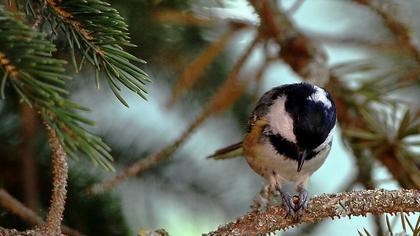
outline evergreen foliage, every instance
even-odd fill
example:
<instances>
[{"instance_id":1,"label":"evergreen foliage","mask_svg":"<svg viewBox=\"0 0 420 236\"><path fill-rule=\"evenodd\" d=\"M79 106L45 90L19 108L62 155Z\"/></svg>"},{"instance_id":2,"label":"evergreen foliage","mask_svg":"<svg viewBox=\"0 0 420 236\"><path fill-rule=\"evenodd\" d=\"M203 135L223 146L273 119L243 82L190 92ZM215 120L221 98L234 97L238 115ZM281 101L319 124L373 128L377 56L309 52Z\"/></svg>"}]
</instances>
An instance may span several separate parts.
<instances>
[{"instance_id":1,"label":"evergreen foliage","mask_svg":"<svg viewBox=\"0 0 420 236\"><path fill-rule=\"evenodd\" d=\"M55 45L47 39L62 36L67 42L69 46L72 60L76 71L80 71L86 61L95 66L97 86L99 88L99 76L102 71L116 97L125 105L129 106L120 94L121 88L117 85L118 81L145 99L146 91L143 85L150 81L146 74L132 63L143 61L124 51L122 46L136 46L131 44L126 24L117 11L105 2L93 0L67 1L57 1L50 0L42 1L16 1L17 12L23 4L28 17L21 13L11 13L0 7L0 96L4 100L7 89L12 89L19 95L20 99L36 109L40 114L45 122L54 128L64 148L69 156L78 158L78 152L82 153L94 162L112 171L110 148L98 137L89 132L83 125L93 126L94 122L77 113L89 109L67 99L69 93L65 86L67 80L72 79L67 74L65 68L66 60L57 59L53 54L57 51ZM81 56L80 62L77 66L75 49ZM31 28L26 22L30 17L34 23ZM37 26L43 32L38 32Z\"/></svg>"},{"instance_id":2,"label":"evergreen foliage","mask_svg":"<svg viewBox=\"0 0 420 236\"><path fill-rule=\"evenodd\" d=\"M116 96L124 105L128 107L127 103L120 94L121 89L116 82L117 80L131 90L146 100L145 94L147 93L144 87L145 83L150 81L145 72L133 64L133 62L145 62L123 50L122 46L136 46L130 42L127 25L118 12L107 3L102 1L85 0L67 1L57 1L49 0L47 1L34 1L41 5L40 15L45 22L48 22L50 28L54 34L63 33L71 51L73 64L76 70L80 70L86 61L93 65L96 70L96 74L97 88L99 88L99 81L100 71L103 71L110 87ZM79 50L82 57L78 66L75 57L75 50ZM30 2L26 10L37 16Z\"/></svg>"}]
</instances>

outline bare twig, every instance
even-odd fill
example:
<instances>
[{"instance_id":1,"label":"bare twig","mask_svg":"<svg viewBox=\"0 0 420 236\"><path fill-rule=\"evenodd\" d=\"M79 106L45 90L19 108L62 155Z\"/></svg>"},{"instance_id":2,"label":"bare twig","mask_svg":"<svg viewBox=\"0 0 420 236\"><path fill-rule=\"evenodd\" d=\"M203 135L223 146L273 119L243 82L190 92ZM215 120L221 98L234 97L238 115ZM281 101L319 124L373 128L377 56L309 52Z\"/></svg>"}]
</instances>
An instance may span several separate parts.
<instances>
[{"instance_id":1,"label":"bare twig","mask_svg":"<svg viewBox=\"0 0 420 236\"><path fill-rule=\"evenodd\" d=\"M336 194L323 195L315 197L310 200L308 209L298 222L286 217L286 212L282 206L275 206L268 208L265 212L257 211L251 212L239 218L234 222L222 226L215 231L209 233L208 236L241 235L263 235L284 229L290 228L302 223L312 223L320 221L326 218L361 216L365 216L369 213L374 215L378 215L386 213L413 212L420 212L420 190L388 190L378 189L376 190L369 190L348 192Z\"/></svg>"},{"instance_id":2,"label":"bare twig","mask_svg":"<svg viewBox=\"0 0 420 236\"><path fill-rule=\"evenodd\" d=\"M256 46L259 40L259 36L256 36L253 42L247 48L230 73L225 82L203 111L190 125L175 142L167 146L156 153L138 161L126 169L115 177L111 179L95 185L88 189L89 193L97 194L114 187L128 178L155 166L161 162L169 159L172 155L187 139L210 115L222 112L236 101L242 93L246 83L238 81L238 77L243 66Z\"/></svg>"},{"instance_id":3,"label":"bare twig","mask_svg":"<svg viewBox=\"0 0 420 236\"><path fill-rule=\"evenodd\" d=\"M50 127L46 122L45 125L48 133L49 141L50 145L52 149L52 161L53 183L53 187L52 194L51 203L47 218L47 223L40 229L47 235L61 235L61 224L65 207L66 196L67 192L66 188L67 184L68 172L67 159L66 154L57 137L55 130Z\"/></svg>"},{"instance_id":4,"label":"bare twig","mask_svg":"<svg viewBox=\"0 0 420 236\"><path fill-rule=\"evenodd\" d=\"M35 226L40 226L44 224L45 223L41 217L40 217L30 209L25 206L20 202L12 196L5 190L0 188L0 205L14 214L21 218L22 220L30 225ZM73 229L70 228L66 226L62 226L61 228L63 233L70 236L82 236L82 234ZM2 232L0 229L0 236L2 235L1 232Z\"/></svg>"}]
</instances>

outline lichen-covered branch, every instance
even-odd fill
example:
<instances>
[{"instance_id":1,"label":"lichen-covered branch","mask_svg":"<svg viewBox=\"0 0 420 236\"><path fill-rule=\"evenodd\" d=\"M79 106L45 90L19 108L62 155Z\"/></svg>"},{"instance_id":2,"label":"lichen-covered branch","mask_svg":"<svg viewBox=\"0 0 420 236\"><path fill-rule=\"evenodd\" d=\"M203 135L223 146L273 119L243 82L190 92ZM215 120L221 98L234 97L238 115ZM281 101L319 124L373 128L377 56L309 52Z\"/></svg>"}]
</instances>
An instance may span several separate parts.
<instances>
[{"instance_id":1,"label":"lichen-covered branch","mask_svg":"<svg viewBox=\"0 0 420 236\"><path fill-rule=\"evenodd\" d=\"M68 172L67 157L65 152L59 141L57 136L55 130L50 127L46 122L45 124L47 129L49 140L50 145L52 149L52 161L53 183L53 187L52 194L51 203L48 214L46 223L41 230L47 235L61 235L61 224L65 207L66 196L67 192L66 188L67 184Z\"/></svg>"},{"instance_id":2,"label":"lichen-covered branch","mask_svg":"<svg viewBox=\"0 0 420 236\"><path fill-rule=\"evenodd\" d=\"M387 213L394 214L403 212L405 213L420 212L420 190L389 190L378 189L374 190L370 190L347 192L335 194L326 194L312 198L309 203L309 207L298 223L291 218L286 218L286 212L282 206L273 206L264 211L253 211L239 218L234 222L225 225L220 227L216 230L207 234L207 236L248 235L263 235L284 229L290 228L302 223L313 223L328 218L359 216L365 216L368 214L378 215Z\"/></svg>"}]
</instances>

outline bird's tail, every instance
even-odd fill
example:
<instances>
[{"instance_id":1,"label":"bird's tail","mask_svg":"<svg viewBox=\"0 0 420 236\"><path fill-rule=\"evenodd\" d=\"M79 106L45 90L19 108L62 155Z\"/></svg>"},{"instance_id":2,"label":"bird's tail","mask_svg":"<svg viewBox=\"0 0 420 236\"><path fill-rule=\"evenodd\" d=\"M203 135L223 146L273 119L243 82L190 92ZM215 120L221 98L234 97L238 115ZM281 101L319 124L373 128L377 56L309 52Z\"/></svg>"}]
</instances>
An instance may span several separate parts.
<instances>
[{"instance_id":1,"label":"bird's tail","mask_svg":"<svg viewBox=\"0 0 420 236\"><path fill-rule=\"evenodd\" d=\"M207 157L209 159L221 160L228 159L240 156L243 154L242 142L239 142L218 150L213 154Z\"/></svg>"}]
</instances>

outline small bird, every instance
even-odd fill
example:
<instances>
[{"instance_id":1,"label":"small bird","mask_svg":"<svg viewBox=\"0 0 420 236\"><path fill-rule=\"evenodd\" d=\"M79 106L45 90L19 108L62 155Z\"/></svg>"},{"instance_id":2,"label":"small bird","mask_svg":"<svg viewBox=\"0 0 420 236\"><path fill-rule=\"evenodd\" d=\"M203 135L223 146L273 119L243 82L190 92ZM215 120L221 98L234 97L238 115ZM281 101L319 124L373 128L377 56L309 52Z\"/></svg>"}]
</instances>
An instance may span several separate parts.
<instances>
[{"instance_id":1,"label":"small bird","mask_svg":"<svg viewBox=\"0 0 420 236\"><path fill-rule=\"evenodd\" d=\"M260 98L249 119L247 132L243 141L219 150L209 157L215 159L224 159L236 156L243 155L252 169L267 181L261 192L258 200L256 200L258 206L265 205L269 200L270 195L278 191L287 211L291 216L299 218L307 207L309 197L305 189L310 177L324 162L331 148L334 128L336 123L336 112L335 105L329 93L320 87L306 83L295 83L272 88ZM283 190L283 186L287 181L294 182L298 196L291 197L288 193Z\"/></svg>"}]
</instances>

